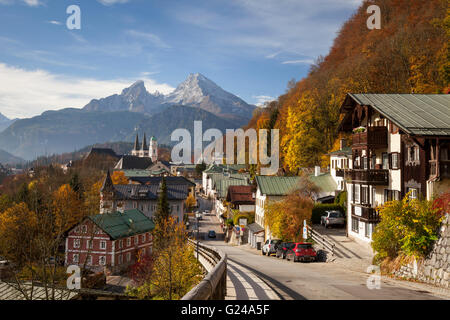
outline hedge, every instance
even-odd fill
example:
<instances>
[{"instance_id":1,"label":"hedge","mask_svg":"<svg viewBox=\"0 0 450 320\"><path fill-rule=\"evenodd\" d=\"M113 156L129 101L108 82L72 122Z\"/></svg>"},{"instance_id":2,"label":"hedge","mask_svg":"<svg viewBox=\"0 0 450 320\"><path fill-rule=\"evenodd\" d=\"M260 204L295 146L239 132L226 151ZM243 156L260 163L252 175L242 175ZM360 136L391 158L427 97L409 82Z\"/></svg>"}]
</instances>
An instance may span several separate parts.
<instances>
[{"instance_id":1,"label":"hedge","mask_svg":"<svg viewBox=\"0 0 450 320\"><path fill-rule=\"evenodd\" d=\"M337 204L317 204L313 207L311 219L313 224L319 224L321 219L321 216L325 215L325 211L332 210L338 210L342 212L342 213L346 213L343 207Z\"/></svg>"},{"instance_id":2,"label":"hedge","mask_svg":"<svg viewBox=\"0 0 450 320\"><path fill-rule=\"evenodd\" d=\"M247 218L247 225L248 225L254 222L254 218L255 218L254 214L242 213L237 213L239 214L235 214L233 218L234 225L239 225L239 219L243 218Z\"/></svg>"}]
</instances>

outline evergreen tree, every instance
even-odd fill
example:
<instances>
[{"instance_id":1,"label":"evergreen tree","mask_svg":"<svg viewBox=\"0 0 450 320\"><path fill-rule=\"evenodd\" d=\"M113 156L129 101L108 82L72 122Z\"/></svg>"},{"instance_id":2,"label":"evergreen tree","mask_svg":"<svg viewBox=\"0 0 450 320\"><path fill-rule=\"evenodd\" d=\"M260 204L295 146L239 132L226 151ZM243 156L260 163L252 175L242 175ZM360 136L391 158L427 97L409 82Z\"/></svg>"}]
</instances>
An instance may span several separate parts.
<instances>
[{"instance_id":1,"label":"evergreen tree","mask_svg":"<svg viewBox=\"0 0 450 320\"><path fill-rule=\"evenodd\" d=\"M207 167L205 163L204 164L203 160L201 164L197 164L195 168L196 175L199 176L202 174L202 173L206 168Z\"/></svg>"},{"instance_id":2,"label":"evergreen tree","mask_svg":"<svg viewBox=\"0 0 450 320\"><path fill-rule=\"evenodd\" d=\"M158 205L157 210L155 216L155 221L156 223L160 223L161 221L165 221L169 218L170 212L170 207L168 202L167 193L167 187L165 179L165 177L162 177L158 198Z\"/></svg>"},{"instance_id":3,"label":"evergreen tree","mask_svg":"<svg viewBox=\"0 0 450 320\"><path fill-rule=\"evenodd\" d=\"M80 199L83 191L82 184L80 180L79 175L76 171L72 176L69 184L73 191L77 193L79 199Z\"/></svg>"}]
</instances>

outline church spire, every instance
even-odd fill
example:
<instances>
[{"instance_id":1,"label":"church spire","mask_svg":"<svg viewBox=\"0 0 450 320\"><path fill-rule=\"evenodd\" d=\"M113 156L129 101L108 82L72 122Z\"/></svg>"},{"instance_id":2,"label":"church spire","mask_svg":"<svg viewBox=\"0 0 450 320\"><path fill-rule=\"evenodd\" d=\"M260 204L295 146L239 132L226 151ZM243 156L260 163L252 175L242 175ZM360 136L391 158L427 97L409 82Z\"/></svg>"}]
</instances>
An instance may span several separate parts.
<instances>
[{"instance_id":1,"label":"church spire","mask_svg":"<svg viewBox=\"0 0 450 320\"><path fill-rule=\"evenodd\" d=\"M136 134L135 142L134 147L133 151L134 150L140 150L139 141L138 134Z\"/></svg>"},{"instance_id":2,"label":"church spire","mask_svg":"<svg viewBox=\"0 0 450 320\"><path fill-rule=\"evenodd\" d=\"M144 133L144 136L141 150L143 150L147 151L148 147L147 148L146 133Z\"/></svg>"},{"instance_id":3,"label":"church spire","mask_svg":"<svg viewBox=\"0 0 450 320\"><path fill-rule=\"evenodd\" d=\"M99 190L102 192L109 192L114 191L114 185L112 181L109 169L108 169L106 177L104 181L101 189Z\"/></svg>"}]
</instances>

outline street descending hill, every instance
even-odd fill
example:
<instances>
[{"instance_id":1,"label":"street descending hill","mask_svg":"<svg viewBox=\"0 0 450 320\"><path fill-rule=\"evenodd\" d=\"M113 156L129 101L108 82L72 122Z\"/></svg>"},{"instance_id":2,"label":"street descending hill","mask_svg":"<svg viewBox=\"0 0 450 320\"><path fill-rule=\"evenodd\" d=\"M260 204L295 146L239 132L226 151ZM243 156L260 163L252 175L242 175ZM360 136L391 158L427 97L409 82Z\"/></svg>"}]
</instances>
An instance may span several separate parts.
<instances>
[{"instance_id":1,"label":"street descending hill","mask_svg":"<svg viewBox=\"0 0 450 320\"><path fill-rule=\"evenodd\" d=\"M122 91L121 95L114 95L98 100L93 100L82 109L69 108L56 111L47 111L38 116L28 119L19 119L0 134L0 148L28 160L34 159L40 156L71 152L85 146L100 143L119 141L133 141L136 132L146 132L148 136L155 136L160 143L171 145L170 136L173 131L178 128L185 128L193 132L194 120L202 120L204 129L215 128L222 130L239 128L246 124L251 117L254 107L249 105L239 98L225 91L204 76L196 74L191 76L176 89L172 95L151 94L146 89L143 81L138 81Z\"/></svg>"}]
</instances>

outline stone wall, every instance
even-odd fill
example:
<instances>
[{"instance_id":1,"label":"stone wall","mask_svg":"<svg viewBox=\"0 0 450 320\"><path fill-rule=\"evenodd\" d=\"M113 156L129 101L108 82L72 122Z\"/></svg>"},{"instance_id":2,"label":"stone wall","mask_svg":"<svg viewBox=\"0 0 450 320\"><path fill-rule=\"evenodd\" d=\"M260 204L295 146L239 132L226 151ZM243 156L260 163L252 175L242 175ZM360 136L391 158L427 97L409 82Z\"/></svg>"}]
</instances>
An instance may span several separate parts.
<instances>
[{"instance_id":1,"label":"stone wall","mask_svg":"<svg viewBox=\"0 0 450 320\"><path fill-rule=\"evenodd\" d=\"M419 261L415 261L406 265L401 266L394 274L399 277L410 279L414 279L441 287L450 288L450 216L447 214L445 219L441 227L440 236L439 240L436 242L432 251L427 258Z\"/></svg>"}]
</instances>

